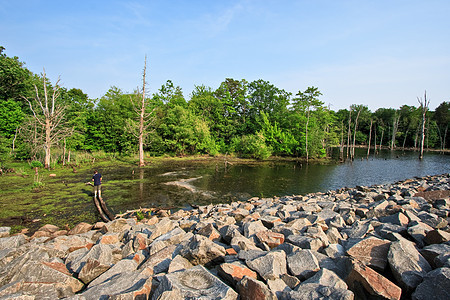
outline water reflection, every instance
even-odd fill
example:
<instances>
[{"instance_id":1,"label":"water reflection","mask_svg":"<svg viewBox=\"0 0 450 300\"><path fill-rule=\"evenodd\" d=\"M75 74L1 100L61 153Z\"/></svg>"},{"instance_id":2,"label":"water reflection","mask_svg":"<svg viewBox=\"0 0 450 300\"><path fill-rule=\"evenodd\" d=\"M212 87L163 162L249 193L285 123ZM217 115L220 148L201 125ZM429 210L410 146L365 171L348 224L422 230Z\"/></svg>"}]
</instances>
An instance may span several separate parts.
<instances>
[{"instance_id":1,"label":"water reflection","mask_svg":"<svg viewBox=\"0 0 450 300\"><path fill-rule=\"evenodd\" d=\"M118 196L109 201L115 211L145 207L168 207L172 206L183 207L189 204L202 205L212 203L220 203L238 200L243 200L253 196L265 197L303 194L359 185L383 184L417 176L446 173L450 172L450 156L431 153L427 153L422 161L418 160L416 152L382 151L376 156L372 155L365 159L367 150L357 149L356 153L357 157L353 162L339 163L334 161L324 164L303 164L296 162L268 162L249 164L228 164L213 162L167 162L163 166L142 168L137 171L140 175L136 176L128 169L112 169L105 172L113 183L108 187ZM190 188L186 186L166 183L177 182L189 182Z\"/></svg>"}]
</instances>

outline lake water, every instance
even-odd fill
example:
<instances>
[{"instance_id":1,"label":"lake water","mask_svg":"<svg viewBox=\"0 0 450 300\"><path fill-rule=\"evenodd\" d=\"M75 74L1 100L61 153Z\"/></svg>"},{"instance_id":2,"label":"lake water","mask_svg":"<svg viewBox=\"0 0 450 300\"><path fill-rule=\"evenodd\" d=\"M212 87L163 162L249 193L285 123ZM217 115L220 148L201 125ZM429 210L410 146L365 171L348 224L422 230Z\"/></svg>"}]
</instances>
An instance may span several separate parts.
<instances>
[{"instance_id":1,"label":"lake water","mask_svg":"<svg viewBox=\"0 0 450 300\"><path fill-rule=\"evenodd\" d=\"M365 159L366 150L357 148L356 159L352 162L340 163L336 161L320 164L311 163L307 165L296 162L264 162L245 164L235 163L225 165L225 161L170 161L159 167L133 168L120 168L102 170L104 181L104 196L108 203L115 212L124 211L141 207L185 207L190 204L203 205L213 203L225 203L237 200L244 200L254 196L267 197L289 195L298 195L360 185L368 186L393 182L419 176L442 174L450 172L450 155L443 155L436 153L425 153L424 160L419 160L417 152L409 152L382 150L377 156L370 155L369 159ZM113 200L108 195L108 190L115 195Z\"/></svg>"}]
</instances>

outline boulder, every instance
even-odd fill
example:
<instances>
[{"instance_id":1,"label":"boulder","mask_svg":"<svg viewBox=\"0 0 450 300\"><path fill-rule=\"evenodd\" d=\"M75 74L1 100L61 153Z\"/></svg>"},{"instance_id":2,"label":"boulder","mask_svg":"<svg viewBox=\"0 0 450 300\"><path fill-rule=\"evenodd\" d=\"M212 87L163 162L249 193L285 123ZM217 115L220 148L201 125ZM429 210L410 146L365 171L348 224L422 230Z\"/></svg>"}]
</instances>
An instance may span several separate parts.
<instances>
[{"instance_id":1,"label":"boulder","mask_svg":"<svg viewBox=\"0 0 450 300\"><path fill-rule=\"evenodd\" d=\"M194 235L189 244L181 250L180 254L190 261L194 265L213 263L221 258L226 255L225 248L217 244L205 237L201 235Z\"/></svg>"},{"instance_id":2,"label":"boulder","mask_svg":"<svg viewBox=\"0 0 450 300\"><path fill-rule=\"evenodd\" d=\"M319 299L340 300L354 300L354 295L352 291L346 289L342 289L328 286L324 286L316 283L309 283L301 285L301 291L293 291L285 293L284 292L280 299L303 300Z\"/></svg>"},{"instance_id":3,"label":"boulder","mask_svg":"<svg viewBox=\"0 0 450 300\"><path fill-rule=\"evenodd\" d=\"M239 299L244 300L252 300L256 299L265 300L277 300L276 294L269 289L264 283L260 281L250 277L244 276L244 278L238 283Z\"/></svg>"},{"instance_id":4,"label":"boulder","mask_svg":"<svg viewBox=\"0 0 450 300\"><path fill-rule=\"evenodd\" d=\"M347 250L348 255L357 259L363 263L381 271L384 270L387 264L387 257L391 242L386 240L382 240L374 237L369 237L357 243Z\"/></svg>"},{"instance_id":5,"label":"boulder","mask_svg":"<svg viewBox=\"0 0 450 300\"><path fill-rule=\"evenodd\" d=\"M419 249L420 254L424 257L433 268L437 268L436 261L435 262L436 257L440 256L441 255L450 255L450 245L444 244L434 244L427 246L420 250Z\"/></svg>"},{"instance_id":6,"label":"boulder","mask_svg":"<svg viewBox=\"0 0 450 300\"><path fill-rule=\"evenodd\" d=\"M160 297L164 292L171 291L177 291L176 293L182 296L177 299L218 299L237 299L238 295L235 291L221 281L202 266L199 265L186 270L167 274L162 277L160 282L151 299L160 299Z\"/></svg>"},{"instance_id":7,"label":"boulder","mask_svg":"<svg viewBox=\"0 0 450 300\"><path fill-rule=\"evenodd\" d=\"M0 227L0 238L8 237L10 234L11 228L9 227Z\"/></svg>"},{"instance_id":8,"label":"boulder","mask_svg":"<svg viewBox=\"0 0 450 300\"><path fill-rule=\"evenodd\" d=\"M342 289L347 289L348 287L346 283L335 273L325 268L322 268L316 273L311 277L306 280L296 287L296 291L301 291L304 284L314 283L319 284L323 286L328 286L337 288Z\"/></svg>"},{"instance_id":9,"label":"boulder","mask_svg":"<svg viewBox=\"0 0 450 300\"><path fill-rule=\"evenodd\" d=\"M72 229L68 232L68 235L76 235L88 232L89 231L93 228L93 225L83 222L82 222L78 224Z\"/></svg>"},{"instance_id":10,"label":"boulder","mask_svg":"<svg viewBox=\"0 0 450 300\"><path fill-rule=\"evenodd\" d=\"M406 216L401 212L397 212L397 213L387 216L381 217L379 218L381 222L386 223L390 223L392 224L406 227L408 225L409 221L408 217Z\"/></svg>"},{"instance_id":11,"label":"boulder","mask_svg":"<svg viewBox=\"0 0 450 300\"><path fill-rule=\"evenodd\" d=\"M393 274L395 278L402 288L408 291L413 291L422 280L425 275L431 270L431 267L424 257L419 252L415 247L414 243L404 240L400 240L391 244L388 254L388 261Z\"/></svg>"},{"instance_id":12,"label":"boulder","mask_svg":"<svg viewBox=\"0 0 450 300\"><path fill-rule=\"evenodd\" d=\"M99 284L89 288L79 295L81 298L75 298L78 299L147 299L152 289L152 277L135 271L124 271L113 276Z\"/></svg>"},{"instance_id":13,"label":"boulder","mask_svg":"<svg viewBox=\"0 0 450 300\"><path fill-rule=\"evenodd\" d=\"M255 234L257 239L260 243L264 243L268 245L270 249L272 249L284 243L284 236L283 234L265 230L266 231L261 231Z\"/></svg>"},{"instance_id":14,"label":"boulder","mask_svg":"<svg viewBox=\"0 0 450 300\"><path fill-rule=\"evenodd\" d=\"M279 278L281 275L287 273L286 264L286 256L285 252L280 250L275 250L277 251L272 251L268 253L263 256L256 258L252 260L247 260L246 263L249 268L257 272L260 276L266 280Z\"/></svg>"},{"instance_id":15,"label":"boulder","mask_svg":"<svg viewBox=\"0 0 450 300\"><path fill-rule=\"evenodd\" d=\"M172 259L174 257L175 251L177 247L174 245L169 245L163 249L149 256L146 261L139 266L139 270L143 270L145 274L149 276L163 272L167 272Z\"/></svg>"},{"instance_id":16,"label":"boulder","mask_svg":"<svg viewBox=\"0 0 450 300\"><path fill-rule=\"evenodd\" d=\"M266 231L267 229L260 220L257 221L245 223L243 227L244 235L244 236L248 238L252 236L257 234L257 233L262 231Z\"/></svg>"},{"instance_id":17,"label":"boulder","mask_svg":"<svg viewBox=\"0 0 450 300\"><path fill-rule=\"evenodd\" d=\"M108 245L99 244L94 246L88 251L84 253L84 255L79 256L68 264L71 270L75 273L80 273L82 269L86 267L85 273L88 271L93 272L92 268L98 267L102 272L106 271L104 266L111 266L113 263L113 253L111 247ZM89 259L90 263L87 267L86 265ZM100 275L101 273L97 274ZM67 265L67 259L66 262Z\"/></svg>"},{"instance_id":18,"label":"boulder","mask_svg":"<svg viewBox=\"0 0 450 300\"><path fill-rule=\"evenodd\" d=\"M205 226L201 229L198 232L198 234L202 235L213 241L219 241L221 237L220 233L219 232L213 225L214 224L209 223L209 224Z\"/></svg>"},{"instance_id":19,"label":"boulder","mask_svg":"<svg viewBox=\"0 0 450 300\"><path fill-rule=\"evenodd\" d=\"M418 285L415 291L412 296L412 299L417 300L426 300L431 298L430 295L434 299L450 299L450 268L446 267L447 268L439 268L432 271L426 274L423 279L423 282Z\"/></svg>"},{"instance_id":20,"label":"boulder","mask_svg":"<svg viewBox=\"0 0 450 300\"><path fill-rule=\"evenodd\" d=\"M295 252L287 257L287 265L290 273L298 277L303 280L308 278L314 275L320 268L319 263L317 259L311 250L306 250L302 249L302 250Z\"/></svg>"},{"instance_id":21,"label":"boulder","mask_svg":"<svg viewBox=\"0 0 450 300\"><path fill-rule=\"evenodd\" d=\"M402 289L386 278L369 267L355 260L351 260L351 271L347 277L346 281L350 289L355 292L358 299L367 299L373 297L377 297L383 299L401 299Z\"/></svg>"},{"instance_id":22,"label":"boulder","mask_svg":"<svg viewBox=\"0 0 450 300\"><path fill-rule=\"evenodd\" d=\"M431 244L438 244L450 241L450 233L442 230L436 229L435 229L426 233L426 235L424 239L425 243L430 245Z\"/></svg>"},{"instance_id":23,"label":"boulder","mask_svg":"<svg viewBox=\"0 0 450 300\"><path fill-rule=\"evenodd\" d=\"M221 264L218 268L218 275L224 280L231 285L235 287L238 282L242 280L244 276L247 276L252 278L257 279L257 273L251 270L246 266L238 262L235 262L231 263L225 263Z\"/></svg>"},{"instance_id":24,"label":"boulder","mask_svg":"<svg viewBox=\"0 0 450 300\"><path fill-rule=\"evenodd\" d=\"M176 255L171 261L167 272L170 273L182 270L185 270L190 268L194 266L186 259L180 255Z\"/></svg>"}]
</instances>

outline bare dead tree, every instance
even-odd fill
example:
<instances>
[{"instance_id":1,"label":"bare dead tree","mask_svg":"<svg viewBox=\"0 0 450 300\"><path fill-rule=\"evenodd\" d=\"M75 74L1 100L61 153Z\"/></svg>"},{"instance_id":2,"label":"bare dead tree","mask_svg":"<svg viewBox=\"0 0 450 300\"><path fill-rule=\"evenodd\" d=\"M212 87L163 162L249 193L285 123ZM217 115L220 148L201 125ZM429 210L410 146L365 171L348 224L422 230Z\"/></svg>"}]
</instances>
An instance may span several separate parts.
<instances>
[{"instance_id":1,"label":"bare dead tree","mask_svg":"<svg viewBox=\"0 0 450 300\"><path fill-rule=\"evenodd\" d=\"M134 107L134 110L138 120L129 120L128 125L128 130L138 139L139 155L139 166L141 167L145 165L144 156L144 142L148 136L148 134L152 132L148 129L156 122L155 110L156 112L156 106L150 109L150 100L147 96L146 91L146 73L147 57L145 57L144 69L143 70L142 91L138 88L133 98L131 96L131 101Z\"/></svg>"},{"instance_id":2,"label":"bare dead tree","mask_svg":"<svg viewBox=\"0 0 450 300\"><path fill-rule=\"evenodd\" d=\"M430 101L431 100L427 100L426 95L426 90L424 94L424 99L418 97L417 99L420 105L422 112L422 119L421 132L420 145L419 158L420 160L423 159L424 144L425 138L425 129L426 119L426 115Z\"/></svg>"},{"instance_id":3,"label":"bare dead tree","mask_svg":"<svg viewBox=\"0 0 450 300\"><path fill-rule=\"evenodd\" d=\"M40 95L38 87L34 85L36 94L35 98L30 100L26 97L23 97L28 103L33 116L29 121L25 123L25 129L31 134L30 138L37 144L42 145L45 153L44 164L44 168L49 168L51 157L51 149L53 145L71 134L73 130L65 126L65 110L66 106L62 105L58 100L61 92L59 85L60 78L58 79L52 91L48 91L45 69L43 70L43 96Z\"/></svg>"}]
</instances>

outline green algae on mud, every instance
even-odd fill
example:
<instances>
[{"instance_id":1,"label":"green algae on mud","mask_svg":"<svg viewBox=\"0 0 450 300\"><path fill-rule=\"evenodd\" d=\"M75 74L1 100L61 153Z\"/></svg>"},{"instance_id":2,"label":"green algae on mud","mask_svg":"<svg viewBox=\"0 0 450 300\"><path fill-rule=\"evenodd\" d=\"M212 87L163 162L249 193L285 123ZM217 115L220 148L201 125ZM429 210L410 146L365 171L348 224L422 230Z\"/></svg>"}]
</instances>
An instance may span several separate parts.
<instances>
[{"instance_id":1,"label":"green algae on mud","mask_svg":"<svg viewBox=\"0 0 450 300\"><path fill-rule=\"evenodd\" d=\"M38 180L43 183L38 188L34 188L35 177L34 171L27 162L12 162L7 164L9 169L14 169L14 172L5 173L0 179L0 226L8 226L12 228L12 232L18 232L27 227L31 233L46 224L52 224L61 228L72 227L81 222L95 223L100 220L92 200L92 187L84 183L91 181L93 170L97 169L108 178L102 185L103 195L109 207L118 207L127 202L131 208L138 208L132 206L133 199L129 199L124 188L128 184L142 182L143 179L138 177L130 179L117 178L111 179L111 173L119 168L130 174L140 170L133 158L123 158L111 160L98 160L94 163L90 163L75 167L58 165L50 170L40 168ZM148 169L169 162L179 162L194 161L198 163L216 161L222 163L226 160L232 163L250 163L252 160L241 160L230 157L219 157L191 156L189 157L161 157L151 158L150 163L143 169ZM117 214L125 212L112 209L113 213Z\"/></svg>"}]
</instances>

